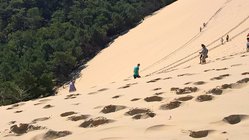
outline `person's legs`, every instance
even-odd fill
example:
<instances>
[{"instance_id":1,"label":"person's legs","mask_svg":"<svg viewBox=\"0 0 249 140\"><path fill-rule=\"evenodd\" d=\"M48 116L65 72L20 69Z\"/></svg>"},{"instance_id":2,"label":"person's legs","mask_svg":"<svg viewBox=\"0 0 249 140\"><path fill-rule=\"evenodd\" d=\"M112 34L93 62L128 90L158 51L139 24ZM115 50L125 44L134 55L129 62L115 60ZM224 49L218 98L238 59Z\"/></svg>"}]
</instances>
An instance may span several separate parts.
<instances>
[{"instance_id":1,"label":"person's legs","mask_svg":"<svg viewBox=\"0 0 249 140\"><path fill-rule=\"evenodd\" d=\"M142 77L139 75L133 75L134 79Z\"/></svg>"},{"instance_id":2,"label":"person's legs","mask_svg":"<svg viewBox=\"0 0 249 140\"><path fill-rule=\"evenodd\" d=\"M206 62L206 56L203 55L202 58L202 63L205 64Z\"/></svg>"},{"instance_id":3,"label":"person's legs","mask_svg":"<svg viewBox=\"0 0 249 140\"><path fill-rule=\"evenodd\" d=\"M200 65L202 62L202 55L200 55Z\"/></svg>"}]
</instances>

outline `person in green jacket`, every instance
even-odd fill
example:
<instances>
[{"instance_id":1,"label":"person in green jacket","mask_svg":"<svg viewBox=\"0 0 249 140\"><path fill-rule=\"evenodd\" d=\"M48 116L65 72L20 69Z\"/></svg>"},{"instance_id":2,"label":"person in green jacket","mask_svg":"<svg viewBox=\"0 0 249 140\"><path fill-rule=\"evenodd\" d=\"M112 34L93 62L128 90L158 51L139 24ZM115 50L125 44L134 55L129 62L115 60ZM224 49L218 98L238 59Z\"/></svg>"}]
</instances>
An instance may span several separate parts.
<instances>
[{"instance_id":1,"label":"person in green jacket","mask_svg":"<svg viewBox=\"0 0 249 140\"><path fill-rule=\"evenodd\" d=\"M139 75L139 70L140 64L137 64L136 68L135 66L134 69L134 74L133 75L134 79L142 77Z\"/></svg>"}]
</instances>

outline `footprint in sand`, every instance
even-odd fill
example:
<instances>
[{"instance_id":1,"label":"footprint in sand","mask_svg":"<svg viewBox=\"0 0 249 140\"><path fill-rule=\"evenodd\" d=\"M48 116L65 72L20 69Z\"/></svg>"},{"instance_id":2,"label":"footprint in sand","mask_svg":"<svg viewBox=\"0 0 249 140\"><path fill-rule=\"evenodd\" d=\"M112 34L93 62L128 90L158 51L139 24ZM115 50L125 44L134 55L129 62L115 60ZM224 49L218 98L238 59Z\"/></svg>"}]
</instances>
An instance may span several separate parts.
<instances>
[{"instance_id":1,"label":"footprint in sand","mask_svg":"<svg viewBox=\"0 0 249 140\"><path fill-rule=\"evenodd\" d=\"M143 113L152 112L148 109L144 108L133 108L135 109L131 109L127 112L124 114L132 116L138 114Z\"/></svg>"},{"instance_id":2,"label":"footprint in sand","mask_svg":"<svg viewBox=\"0 0 249 140\"><path fill-rule=\"evenodd\" d=\"M137 101L141 99L142 98L133 98L135 99L131 99L131 101Z\"/></svg>"},{"instance_id":3,"label":"footprint in sand","mask_svg":"<svg viewBox=\"0 0 249 140\"><path fill-rule=\"evenodd\" d=\"M165 93L163 92L158 92L153 95L160 95Z\"/></svg>"},{"instance_id":4,"label":"footprint in sand","mask_svg":"<svg viewBox=\"0 0 249 140\"><path fill-rule=\"evenodd\" d=\"M138 83L131 83L127 84L124 86L117 88L119 89L123 89L128 88L133 85L136 85Z\"/></svg>"},{"instance_id":5,"label":"footprint in sand","mask_svg":"<svg viewBox=\"0 0 249 140\"><path fill-rule=\"evenodd\" d=\"M117 88L120 89L125 89L130 87L130 85L128 83L127 85Z\"/></svg>"},{"instance_id":6,"label":"footprint in sand","mask_svg":"<svg viewBox=\"0 0 249 140\"><path fill-rule=\"evenodd\" d=\"M195 74L188 73L183 74L177 75L177 77L190 76Z\"/></svg>"},{"instance_id":7,"label":"footprint in sand","mask_svg":"<svg viewBox=\"0 0 249 140\"><path fill-rule=\"evenodd\" d=\"M206 83L207 82L202 81L198 81L193 83L195 85L202 85Z\"/></svg>"},{"instance_id":8,"label":"footprint in sand","mask_svg":"<svg viewBox=\"0 0 249 140\"><path fill-rule=\"evenodd\" d=\"M101 88L103 89L99 89L98 92L100 92L108 90L108 88Z\"/></svg>"},{"instance_id":9,"label":"footprint in sand","mask_svg":"<svg viewBox=\"0 0 249 140\"><path fill-rule=\"evenodd\" d=\"M11 121L7 124L12 125L16 123L16 121Z\"/></svg>"},{"instance_id":10,"label":"footprint in sand","mask_svg":"<svg viewBox=\"0 0 249 140\"><path fill-rule=\"evenodd\" d=\"M78 97L76 96L82 95L80 94L69 94L71 95L67 95L67 97L63 99L73 99Z\"/></svg>"},{"instance_id":11,"label":"footprint in sand","mask_svg":"<svg viewBox=\"0 0 249 140\"><path fill-rule=\"evenodd\" d=\"M47 102L52 100L50 99L43 99L39 100L39 102Z\"/></svg>"},{"instance_id":12,"label":"footprint in sand","mask_svg":"<svg viewBox=\"0 0 249 140\"><path fill-rule=\"evenodd\" d=\"M237 88L241 88L245 86L245 84L249 82L249 78L244 78L240 80L235 83L229 84L223 84L221 87L221 89L226 89L231 88L232 89Z\"/></svg>"},{"instance_id":13,"label":"footprint in sand","mask_svg":"<svg viewBox=\"0 0 249 140\"><path fill-rule=\"evenodd\" d=\"M39 105L44 103L35 103L34 106L35 106Z\"/></svg>"},{"instance_id":14,"label":"footprint in sand","mask_svg":"<svg viewBox=\"0 0 249 140\"><path fill-rule=\"evenodd\" d=\"M20 110L18 111L13 112L15 113L20 113L24 111Z\"/></svg>"},{"instance_id":15,"label":"footprint in sand","mask_svg":"<svg viewBox=\"0 0 249 140\"><path fill-rule=\"evenodd\" d=\"M163 89L161 88L157 88L153 89L153 91L157 91Z\"/></svg>"},{"instance_id":16,"label":"footprint in sand","mask_svg":"<svg viewBox=\"0 0 249 140\"><path fill-rule=\"evenodd\" d=\"M241 57L246 57L248 55L241 55Z\"/></svg>"},{"instance_id":17,"label":"footprint in sand","mask_svg":"<svg viewBox=\"0 0 249 140\"><path fill-rule=\"evenodd\" d=\"M244 78L236 82L236 84L245 84L249 82L249 78Z\"/></svg>"},{"instance_id":18,"label":"footprint in sand","mask_svg":"<svg viewBox=\"0 0 249 140\"><path fill-rule=\"evenodd\" d=\"M24 105L26 103L16 103L18 104L14 104L10 107L5 110L10 110L15 109L19 107Z\"/></svg>"},{"instance_id":19,"label":"footprint in sand","mask_svg":"<svg viewBox=\"0 0 249 140\"><path fill-rule=\"evenodd\" d=\"M221 76L211 78L210 80L221 80L225 78L225 77L229 77L231 75L229 74L222 74L224 75L219 75Z\"/></svg>"},{"instance_id":20,"label":"footprint in sand","mask_svg":"<svg viewBox=\"0 0 249 140\"><path fill-rule=\"evenodd\" d=\"M51 118L49 117L41 117L43 118L38 118L33 120L31 123L34 124L41 121L45 121Z\"/></svg>"},{"instance_id":21,"label":"footprint in sand","mask_svg":"<svg viewBox=\"0 0 249 140\"><path fill-rule=\"evenodd\" d=\"M126 106L114 105L107 105L109 106L105 106L101 111L102 113L106 114L119 111L120 110L122 110L126 108Z\"/></svg>"},{"instance_id":22,"label":"footprint in sand","mask_svg":"<svg viewBox=\"0 0 249 140\"><path fill-rule=\"evenodd\" d=\"M81 124L80 125L79 127L88 128L96 127L101 125L111 123L115 121L113 120L111 120L104 117L98 117L94 119L90 119L85 121Z\"/></svg>"},{"instance_id":23,"label":"footprint in sand","mask_svg":"<svg viewBox=\"0 0 249 140\"><path fill-rule=\"evenodd\" d=\"M188 101L193 99L194 97L189 95L188 96L180 97L175 100L182 101Z\"/></svg>"},{"instance_id":24,"label":"footprint in sand","mask_svg":"<svg viewBox=\"0 0 249 140\"><path fill-rule=\"evenodd\" d=\"M223 90L219 88L214 88L210 90L206 93L216 95L221 95L223 92Z\"/></svg>"},{"instance_id":25,"label":"footprint in sand","mask_svg":"<svg viewBox=\"0 0 249 140\"><path fill-rule=\"evenodd\" d=\"M112 99L116 99L121 97L123 95L115 95L117 96L113 96Z\"/></svg>"},{"instance_id":26,"label":"footprint in sand","mask_svg":"<svg viewBox=\"0 0 249 140\"><path fill-rule=\"evenodd\" d=\"M204 70L204 72L207 72L215 70L216 69L206 69L208 70Z\"/></svg>"},{"instance_id":27,"label":"footprint in sand","mask_svg":"<svg viewBox=\"0 0 249 140\"><path fill-rule=\"evenodd\" d=\"M72 134L72 132L68 131L59 131L49 130L49 131L45 133L44 138L45 139L55 139L64 137Z\"/></svg>"},{"instance_id":28,"label":"footprint in sand","mask_svg":"<svg viewBox=\"0 0 249 140\"><path fill-rule=\"evenodd\" d=\"M184 85L188 85L192 83L193 82L188 82L184 83Z\"/></svg>"},{"instance_id":29,"label":"footprint in sand","mask_svg":"<svg viewBox=\"0 0 249 140\"><path fill-rule=\"evenodd\" d=\"M58 131L50 130L48 131L44 134L40 134L32 138L31 140L51 140L60 138L65 137L72 134L72 132L68 131Z\"/></svg>"},{"instance_id":30,"label":"footprint in sand","mask_svg":"<svg viewBox=\"0 0 249 140\"><path fill-rule=\"evenodd\" d=\"M200 102L211 101L214 97L211 95L201 95L197 97L196 100L196 101Z\"/></svg>"},{"instance_id":31,"label":"footprint in sand","mask_svg":"<svg viewBox=\"0 0 249 140\"><path fill-rule=\"evenodd\" d=\"M38 105L43 104L51 100L52 99L42 99L38 101L39 102L34 104L35 106Z\"/></svg>"},{"instance_id":32,"label":"footprint in sand","mask_svg":"<svg viewBox=\"0 0 249 140\"><path fill-rule=\"evenodd\" d=\"M36 130L39 130L46 129L45 127L37 126L36 126L29 124L20 123L19 125L14 125L10 127L10 134L14 134L18 136L18 135L22 135L29 132Z\"/></svg>"},{"instance_id":33,"label":"footprint in sand","mask_svg":"<svg viewBox=\"0 0 249 140\"><path fill-rule=\"evenodd\" d=\"M76 112L70 111L71 112L66 112L61 114L60 116L62 117L66 117L74 114L78 114Z\"/></svg>"},{"instance_id":34,"label":"footprint in sand","mask_svg":"<svg viewBox=\"0 0 249 140\"><path fill-rule=\"evenodd\" d=\"M101 92L108 90L108 88L103 88L101 89L97 90L99 91L93 92L88 93L88 95L98 94L96 93Z\"/></svg>"},{"instance_id":35,"label":"footprint in sand","mask_svg":"<svg viewBox=\"0 0 249 140\"><path fill-rule=\"evenodd\" d=\"M227 68L222 68L218 69L214 69L217 71L223 71L229 69Z\"/></svg>"},{"instance_id":36,"label":"footprint in sand","mask_svg":"<svg viewBox=\"0 0 249 140\"><path fill-rule=\"evenodd\" d=\"M74 116L68 117L68 120L75 121L84 120L88 118L89 118L90 115L77 115L79 116Z\"/></svg>"},{"instance_id":37,"label":"footprint in sand","mask_svg":"<svg viewBox=\"0 0 249 140\"><path fill-rule=\"evenodd\" d=\"M240 75L249 75L249 72L245 72Z\"/></svg>"},{"instance_id":38,"label":"footprint in sand","mask_svg":"<svg viewBox=\"0 0 249 140\"><path fill-rule=\"evenodd\" d=\"M182 103L182 102L175 100L177 101L171 101L170 103L161 105L160 108L162 110L171 110L179 107Z\"/></svg>"},{"instance_id":39,"label":"footprint in sand","mask_svg":"<svg viewBox=\"0 0 249 140\"><path fill-rule=\"evenodd\" d=\"M214 130L203 130L199 131L190 131L190 132L189 136L193 138L200 138L207 137L209 133L213 131Z\"/></svg>"},{"instance_id":40,"label":"footprint in sand","mask_svg":"<svg viewBox=\"0 0 249 140\"><path fill-rule=\"evenodd\" d=\"M149 81L146 82L149 83L154 83L160 80L161 80L161 78L157 78Z\"/></svg>"},{"instance_id":41,"label":"footprint in sand","mask_svg":"<svg viewBox=\"0 0 249 140\"><path fill-rule=\"evenodd\" d=\"M141 119L153 118L153 117L157 115L148 109L144 108L145 109L141 108L134 108L136 109L132 109L125 113L125 115L133 116L132 118L136 120Z\"/></svg>"},{"instance_id":42,"label":"footprint in sand","mask_svg":"<svg viewBox=\"0 0 249 140\"><path fill-rule=\"evenodd\" d=\"M189 94L195 92L199 91L198 90L198 88L196 87L186 87L182 89L177 87L173 87L169 90L174 92L178 95L185 94Z\"/></svg>"},{"instance_id":43,"label":"footprint in sand","mask_svg":"<svg viewBox=\"0 0 249 140\"><path fill-rule=\"evenodd\" d=\"M48 109L53 107L55 107L49 104L45 106L44 105L43 109Z\"/></svg>"},{"instance_id":44,"label":"footprint in sand","mask_svg":"<svg viewBox=\"0 0 249 140\"><path fill-rule=\"evenodd\" d=\"M172 77L167 77L162 80L165 80L172 79Z\"/></svg>"},{"instance_id":45,"label":"footprint in sand","mask_svg":"<svg viewBox=\"0 0 249 140\"><path fill-rule=\"evenodd\" d=\"M223 84L221 87L221 89L226 89L234 87L233 86L233 84Z\"/></svg>"},{"instance_id":46,"label":"footprint in sand","mask_svg":"<svg viewBox=\"0 0 249 140\"><path fill-rule=\"evenodd\" d=\"M155 102L162 101L164 99L162 97L158 96L152 96L150 97L146 97L144 100L147 102Z\"/></svg>"},{"instance_id":47,"label":"footprint in sand","mask_svg":"<svg viewBox=\"0 0 249 140\"><path fill-rule=\"evenodd\" d=\"M243 120L248 118L248 115L231 115L229 116L228 116L224 118L223 117L223 121L232 125L236 124L242 121Z\"/></svg>"}]
</instances>

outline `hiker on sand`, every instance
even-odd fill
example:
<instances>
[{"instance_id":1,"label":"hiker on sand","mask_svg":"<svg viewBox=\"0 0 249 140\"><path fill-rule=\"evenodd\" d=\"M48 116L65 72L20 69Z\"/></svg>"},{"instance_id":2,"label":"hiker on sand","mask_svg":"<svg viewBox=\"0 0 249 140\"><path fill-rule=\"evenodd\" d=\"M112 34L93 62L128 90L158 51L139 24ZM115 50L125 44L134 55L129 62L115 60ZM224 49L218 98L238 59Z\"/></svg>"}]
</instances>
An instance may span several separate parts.
<instances>
[{"instance_id":1,"label":"hiker on sand","mask_svg":"<svg viewBox=\"0 0 249 140\"><path fill-rule=\"evenodd\" d=\"M247 52L249 52L249 34L248 32L247 39Z\"/></svg>"},{"instance_id":2,"label":"hiker on sand","mask_svg":"<svg viewBox=\"0 0 249 140\"><path fill-rule=\"evenodd\" d=\"M226 36L226 41L229 42L229 35Z\"/></svg>"},{"instance_id":3,"label":"hiker on sand","mask_svg":"<svg viewBox=\"0 0 249 140\"><path fill-rule=\"evenodd\" d=\"M202 51L198 53L200 53L200 64L205 64L206 63L206 59L208 56L208 50L204 44L201 44L202 47Z\"/></svg>"},{"instance_id":4,"label":"hiker on sand","mask_svg":"<svg viewBox=\"0 0 249 140\"><path fill-rule=\"evenodd\" d=\"M142 77L139 75L139 70L140 64L137 64L136 68L135 66L134 69L134 74L133 75L134 79Z\"/></svg>"},{"instance_id":5,"label":"hiker on sand","mask_svg":"<svg viewBox=\"0 0 249 140\"><path fill-rule=\"evenodd\" d=\"M75 81L71 81L69 84L69 92L73 92L76 91L75 85Z\"/></svg>"},{"instance_id":6,"label":"hiker on sand","mask_svg":"<svg viewBox=\"0 0 249 140\"><path fill-rule=\"evenodd\" d=\"M203 26L204 29L206 27L206 23L204 21Z\"/></svg>"}]
</instances>

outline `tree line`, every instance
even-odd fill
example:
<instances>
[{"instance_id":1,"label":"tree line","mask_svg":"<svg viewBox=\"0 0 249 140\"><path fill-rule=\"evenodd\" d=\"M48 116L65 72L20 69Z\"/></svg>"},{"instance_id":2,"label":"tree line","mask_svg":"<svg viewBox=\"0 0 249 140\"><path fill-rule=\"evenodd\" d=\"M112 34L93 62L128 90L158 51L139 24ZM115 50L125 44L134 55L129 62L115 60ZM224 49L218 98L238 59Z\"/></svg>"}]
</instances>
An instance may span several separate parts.
<instances>
[{"instance_id":1,"label":"tree line","mask_svg":"<svg viewBox=\"0 0 249 140\"><path fill-rule=\"evenodd\" d=\"M146 16L159 9L177 0L1 0L0 3L0 105L5 105L51 95L55 94L55 87L61 85L69 79L70 73L89 60L93 57L118 35L123 32L135 26Z\"/></svg>"}]
</instances>

